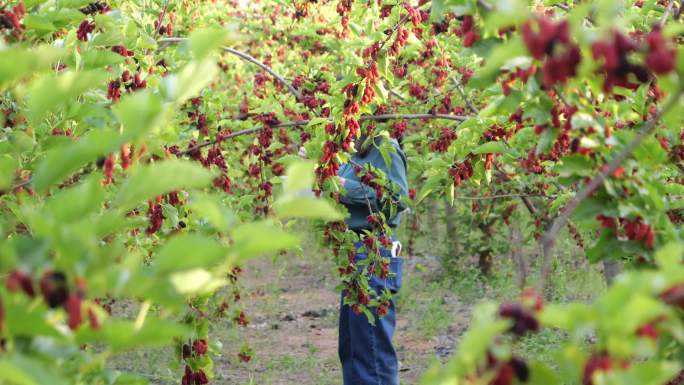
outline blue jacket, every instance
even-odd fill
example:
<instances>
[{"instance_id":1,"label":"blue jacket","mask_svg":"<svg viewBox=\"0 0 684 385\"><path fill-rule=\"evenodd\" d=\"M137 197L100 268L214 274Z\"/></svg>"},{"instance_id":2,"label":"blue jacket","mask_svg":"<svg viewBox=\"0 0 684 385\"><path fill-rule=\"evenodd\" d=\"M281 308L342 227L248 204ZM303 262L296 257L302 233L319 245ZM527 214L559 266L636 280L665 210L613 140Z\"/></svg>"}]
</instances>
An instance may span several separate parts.
<instances>
[{"instance_id":1,"label":"blue jacket","mask_svg":"<svg viewBox=\"0 0 684 385\"><path fill-rule=\"evenodd\" d=\"M354 154L350 162L341 166L337 175L345 179L344 188L347 192L341 196L340 201L349 211L349 215L345 221L348 227L353 230L369 229L367 218L370 213L368 208L369 202L373 212L382 210L387 217L390 213L388 204L381 201L386 200L391 192L393 200L398 201L397 214L387 220L390 227L397 227L400 222L401 212L407 207L400 198L408 196L407 169L407 162L405 156L398 143L395 139L389 139L395 150L390 152L391 164L387 165L378 149L373 144L364 157ZM369 163L376 168L383 171L393 186L385 186L384 192L386 195L379 201L374 189L362 183L356 174L352 162L361 165Z\"/></svg>"}]
</instances>

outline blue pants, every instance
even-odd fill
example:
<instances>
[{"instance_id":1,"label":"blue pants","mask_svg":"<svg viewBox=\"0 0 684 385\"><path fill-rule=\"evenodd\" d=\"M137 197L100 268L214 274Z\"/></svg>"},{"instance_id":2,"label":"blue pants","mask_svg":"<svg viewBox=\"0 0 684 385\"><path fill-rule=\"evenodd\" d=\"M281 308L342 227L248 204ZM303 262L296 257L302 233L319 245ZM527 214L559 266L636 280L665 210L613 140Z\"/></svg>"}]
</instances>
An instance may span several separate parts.
<instances>
[{"instance_id":1,"label":"blue pants","mask_svg":"<svg viewBox=\"0 0 684 385\"><path fill-rule=\"evenodd\" d=\"M344 292L340 306L338 354L342 365L344 385L399 385L397 354L392 344L392 338L395 328L396 320L395 303L391 300L389 312L382 318L376 317L375 326L371 325L364 314L355 314L349 305L344 305ZM401 286L402 278L402 258L390 258L390 271L395 275L385 280L373 275L370 280L370 285L379 295L385 287L394 294L398 292ZM382 248L381 253L383 257L391 257L391 251ZM367 254L358 252L357 259L367 258Z\"/></svg>"}]
</instances>

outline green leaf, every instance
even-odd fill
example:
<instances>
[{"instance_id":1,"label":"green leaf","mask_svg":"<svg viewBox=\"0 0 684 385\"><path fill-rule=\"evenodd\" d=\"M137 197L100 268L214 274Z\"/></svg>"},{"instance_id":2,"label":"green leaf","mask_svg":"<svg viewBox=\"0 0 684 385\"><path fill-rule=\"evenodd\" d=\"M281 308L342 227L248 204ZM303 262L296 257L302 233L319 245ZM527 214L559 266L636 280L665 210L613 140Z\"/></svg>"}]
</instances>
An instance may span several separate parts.
<instances>
[{"instance_id":1,"label":"green leaf","mask_svg":"<svg viewBox=\"0 0 684 385\"><path fill-rule=\"evenodd\" d=\"M43 118L50 112L53 112L60 107L90 89L100 87L110 77L105 71L99 70L92 70L88 71L77 72L71 71L58 75L42 77L32 83L28 92L28 101L27 103L30 113L29 115L33 124L38 125Z\"/></svg>"},{"instance_id":2,"label":"green leaf","mask_svg":"<svg viewBox=\"0 0 684 385\"><path fill-rule=\"evenodd\" d=\"M139 92L123 97L120 101L113 109L114 113L123 125L127 136L131 142L144 135L143 134L152 130L163 122L163 109L162 102L159 96L148 91Z\"/></svg>"},{"instance_id":3,"label":"green leaf","mask_svg":"<svg viewBox=\"0 0 684 385\"><path fill-rule=\"evenodd\" d=\"M200 267L210 267L219 263L227 257L227 249L214 239L197 234L184 234L171 237L162 247L154 257L154 267L160 273L164 274L173 271L185 270Z\"/></svg>"},{"instance_id":4,"label":"green leaf","mask_svg":"<svg viewBox=\"0 0 684 385\"><path fill-rule=\"evenodd\" d=\"M430 21L435 22L441 22L444 17L444 0L432 0L431 4L430 13Z\"/></svg>"},{"instance_id":5,"label":"green leaf","mask_svg":"<svg viewBox=\"0 0 684 385\"><path fill-rule=\"evenodd\" d=\"M100 182L102 177L98 174L90 176L86 181L67 189L62 190L48 199L45 205L45 211L50 214L57 220L61 222L69 222L81 219L101 207L105 197L104 190Z\"/></svg>"},{"instance_id":6,"label":"green leaf","mask_svg":"<svg viewBox=\"0 0 684 385\"><path fill-rule=\"evenodd\" d=\"M14 158L7 154L0 157L0 191L4 191L10 188L13 184L15 176L15 171L17 167L17 162Z\"/></svg>"},{"instance_id":7,"label":"green leaf","mask_svg":"<svg viewBox=\"0 0 684 385\"><path fill-rule=\"evenodd\" d=\"M124 57L118 54L108 50L89 50L84 53L82 58L83 62L83 67L86 69L92 69L105 67L119 64L123 64L125 61Z\"/></svg>"},{"instance_id":8,"label":"green leaf","mask_svg":"<svg viewBox=\"0 0 684 385\"><path fill-rule=\"evenodd\" d=\"M673 362L655 361L657 362L639 362L631 365L623 371L608 372L606 376L607 380L606 383L612 384L629 385L656 385L667 384L674 377L675 377L681 368L680 364Z\"/></svg>"},{"instance_id":9,"label":"green leaf","mask_svg":"<svg viewBox=\"0 0 684 385\"><path fill-rule=\"evenodd\" d=\"M658 140L653 137L649 137L641 143L634 151L633 155L635 159L639 161L640 164L648 166L656 166L666 162L668 158L668 154L661 146Z\"/></svg>"},{"instance_id":10,"label":"green leaf","mask_svg":"<svg viewBox=\"0 0 684 385\"><path fill-rule=\"evenodd\" d=\"M684 253L684 244L676 242L672 242L667 244L658 250L655 255L655 260L660 267L666 268L669 266L676 266L681 264Z\"/></svg>"},{"instance_id":11,"label":"green leaf","mask_svg":"<svg viewBox=\"0 0 684 385\"><path fill-rule=\"evenodd\" d=\"M23 22L26 28L30 30L38 31L43 33L47 33L55 31L56 29L55 25L47 18L37 14L29 14L24 17Z\"/></svg>"},{"instance_id":12,"label":"green leaf","mask_svg":"<svg viewBox=\"0 0 684 385\"><path fill-rule=\"evenodd\" d=\"M190 331L187 327L171 321L147 317L141 328L137 328L134 322L128 321L111 319L103 324L99 330L94 330L90 328L80 328L75 336L79 344L96 342L108 344L115 351L127 350L139 347L152 347L169 345L173 343L174 339L188 335Z\"/></svg>"},{"instance_id":13,"label":"green leaf","mask_svg":"<svg viewBox=\"0 0 684 385\"><path fill-rule=\"evenodd\" d=\"M300 193L303 191L310 190L314 181L314 164L312 161L300 160L298 161L294 161L289 164L286 170L287 177L284 180L283 186L285 194L293 194Z\"/></svg>"},{"instance_id":14,"label":"green leaf","mask_svg":"<svg viewBox=\"0 0 684 385\"><path fill-rule=\"evenodd\" d=\"M388 140L383 140L381 144L377 148L380 153L384 163L387 169L391 169L392 163L392 158L390 154L396 151L393 144Z\"/></svg>"},{"instance_id":15,"label":"green leaf","mask_svg":"<svg viewBox=\"0 0 684 385\"><path fill-rule=\"evenodd\" d=\"M234 216L232 212L227 209L226 205L221 203L220 199L214 195L200 193L196 192L191 195L190 199L189 206L195 214L206 219L213 226L219 231L226 232L234 221Z\"/></svg>"},{"instance_id":16,"label":"green leaf","mask_svg":"<svg viewBox=\"0 0 684 385\"><path fill-rule=\"evenodd\" d=\"M499 69L508 61L527 54L527 51L520 37L515 37L509 41L494 48L489 56L486 60L485 66L480 69L473 78L471 78L468 84L468 88L485 88L493 82Z\"/></svg>"},{"instance_id":17,"label":"green leaf","mask_svg":"<svg viewBox=\"0 0 684 385\"><path fill-rule=\"evenodd\" d=\"M5 320L6 330L12 335L39 336L60 337L59 333L45 318L46 305L36 306L32 306L25 297L16 301L5 300L1 297L5 306ZM26 255L27 253L22 255L22 259L35 258L35 255ZM41 247L34 251L40 253L45 253L45 249ZM26 246L36 248L35 241L31 240L32 244Z\"/></svg>"},{"instance_id":18,"label":"green leaf","mask_svg":"<svg viewBox=\"0 0 684 385\"><path fill-rule=\"evenodd\" d=\"M126 212L147 199L153 198L159 195L184 188L199 188L204 187L211 183L214 173L193 162L181 160L168 160L157 163L136 167L130 170L130 175L119 191L115 204Z\"/></svg>"},{"instance_id":19,"label":"green leaf","mask_svg":"<svg viewBox=\"0 0 684 385\"><path fill-rule=\"evenodd\" d=\"M273 207L277 217L282 219L287 218L301 218L322 219L328 221L335 221L344 219L345 216L333 207L330 203L325 200L312 197L285 197L275 202Z\"/></svg>"},{"instance_id":20,"label":"green leaf","mask_svg":"<svg viewBox=\"0 0 684 385\"><path fill-rule=\"evenodd\" d=\"M197 96L204 87L211 82L218 73L218 67L213 59L204 59L197 61L193 61L188 64L176 74L165 76L162 81L162 92L168 101L172 101L179 105L183 103L190 98Z\"/></svg>"},{"instance_id":21,"label":"green leaf","mask_svg":"<svg viewBox=\"0 0 684 385\"><path fill-rule=\"evenodd\" d=\"M110 153L117 150L121 144L125 142L125 138L118 133L113 131L91 131L80 138L77 142L58 147L50 151L40 163L32 177L32 184L37 192L44 192L52 185L62 180L85 164Z\"/></svg>"},{"instance_id":22,"label":"green leaf","mask_svg":"<svg viewBox=\"0 0 684 385\"><path fill-rule=\"evenodd\" d=\"M547 129L543 131L540 138L535 150L535 156L538 156L547 152L551 149L554 142L558 134L558 129Z\"/></svg>"},{"instance_id":23,"label":"green leaf","mask_svg":"<svg viewBox=\"0 0 684 385\"><path fill-rule=\"evenodd\" d=\"M212 28L208 28L206 29L200 29L193 32L190 36L190 45L192 52L196 59L202 59L204 58L213 51L225 45L229 40L229 34L226 29Z\"/></svg>"},{"instance_id":24,"label":"green leaf","mask_svg":"<svg viewBox=\"0 0 684 385\"><path fill-rule=\"evenodd\" d=\"M575 154L573 155L569 155L562 158L562 164L555 168L561 177L568 177L577 175L580 176L588 176L593 175L594 171L593 170L594 165L592 160L586 156Z\"/></svg>"},{"instance_id":25,"label":"green leaf","mask_svg":"<svg viewBox=\"0 0 684 385\"><path fill-rule=\"evenodd\" d=\"M505 151L505 143L497 141L491 141L493 142L488 142L481 145L476 148L471 152L474 154L478 154L497 153L501 153Z\"/></svg>"},{"instance_id":26,"label":"green leaf","mask_svg":"<svg viewBox=\"0 0 684 385\"><path fill-rule=\"evenodd\" d=\"M65 56L66 50L42 46L33 48L29 50L17 48L4 48L0 45L0 57L7 58L11 58L11 60L0 60L0 89L4 86L12 82L23 78L36 72L50 70L50 65Z\"/></svg>"},{"instance_id":27,"label":"green leaf","mask_svg":"<svg viewBox=\"0 0 684 385\"><path fill-rule=\"evenodd\" d=\"M212 273L205 269L199 268L173 273L170 278L173 286L178 293L184 295L190 295L209 294L222 287L228 283L227 279L220 277L215 277Z\"/></svg>"},{"instance_id":28,"label":"green leaf","mask_svg":"<svg viewBox=\"0 0 684 385\"><path fill-rule=\"evenodd\" d=\"M53 371L55 370L42 362L16 353L3 357L0 361L0 383L6 383L18 385L42 385L46 384L57 385L67 385L68 381L58 374Z\"/></svg>"},{"instance_id":29,"label":"green leaf","mask_svg":"<svg viewBox=\"0 0 684 385\"><path fill-rule=\"evenodd\" d=\"M475 370L479 363L485 358L485 354L495 337L502 333L511 326L508 321L495 320L493 316L496 309L495 303L482 303L475 309L472 324L477 326L470 329L463 338L459 345L458 349L448 367L453 367L458 375L464 375Z\"/></svg>"},{"instance_id":30,"label":"green leaf","mask_svg":"<svg viewBox=\"0 0 684 385\"><path fill-rule=\"evenodd\" d=\"M535 360L529 363L530 378L526 384L533 385L539 385L560 384L564 382L558 377L555 371L550 368L541 362Z\"/></svg>"},{"instance_id":31,"label":"green leaf","mask_svg":"<svg viewBox=\"0 0 684 385\"><path fill-rule=\"evenodd\" d=\"M241 225L235 228L232 233L233 244L231 250L238 258L238 263L245 259L283 250L295 247L299 245L299 239L292 235L284 231L272 223L267 221L260 221Z\"/></svg>"},{"instance_id":32,"label":"green leaf","mask_svg":"<svg viewBox=\"0 0 684 385\"><path fill-rule=\"evenodd\" d=\"M90 42L91 45L96 46L107 46L124 45L124 35L121 31L115 30L110 30L105 32L96 34ZM157 48L153 46L148 48Z\"/></svg>"}]
</instances>

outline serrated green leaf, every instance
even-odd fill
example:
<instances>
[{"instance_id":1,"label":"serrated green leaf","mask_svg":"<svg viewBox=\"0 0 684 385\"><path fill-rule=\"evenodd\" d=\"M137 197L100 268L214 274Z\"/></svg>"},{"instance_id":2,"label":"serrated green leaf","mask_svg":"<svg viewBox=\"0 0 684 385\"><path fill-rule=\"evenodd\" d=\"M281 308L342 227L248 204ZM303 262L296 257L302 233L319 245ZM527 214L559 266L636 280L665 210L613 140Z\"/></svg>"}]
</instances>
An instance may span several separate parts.
<instances>
[{"instance_id":1,"label":"serrated green leaf","mask_svg":"<svg viewBox=\"0 0 684 385\"><path fill-rule=\"evenodd\" d=\"M162 102L159 96L147 91L141 91L124 97L113 107L113 111L124 127L124 132L129 141L134 141L141 137L143 134L152 130L163 122L163 109Z\"/></svg>"},{"instance_id":2,"label":"serrated green leaf","mask_svg":"<svg viewBox=\"0 0 684 385\"><path fill-rule=\"evenodd\" d=\"M284 199L280 199L275 202L273 208L278 218L299 218L322 219L328 221L336 221L344 219L344 215L337 210L328 202L324 200L312 197L285 197Z\"/></svg>"},{"instance_id":3,"label":"serrated green leaf","mask_svg":"<svg viewBox=\"0 0 684 385\"><path fill-rule=\"evenodd\" d=\"M227 249L214 239L197 234L184 234L175 236L169 239L153 257L153 264L156 271L162 274L174 271L184 270L201 267L209 268L225 260L227 255Z\"/></svg>"},{"instance_id":4,"label":"serrated green leaf","mask_svg":"<svg viewBox=\"0 0 684 385\"><path fill-rule=\"evenodd\" d=\"M20 385L41 385L45 384L64 385L68 384L67 380L59 374L55 372L54 368L41 361L15 353L13 353L0 359L0 383L6 383Z\"/></svg>"},{"instance_id":5,"label":"serrated green leaf","mask_svg":"<svg viewBox=\"0 0 684 385\"><path fill-rule=\"evenodd\" d=\"M27 106L28 104L30 120L37 126L48 113L53 112L89 89L101 87L110 76L104 71L100 70L91 70L78 72L70 71L57 75L42 77L33 82L29 88Z\"/></svg>"},{"instance_id":6,"label":"serrated green leaf","mask_svg":"<svg viewBox=\"0 0 684 385\"><path fill-rule=\"evenodd\" d=\"M265 221L260 221L241 225L233 229L232 234L232 238L234 242L231 250L238 258L238 263L248 258L254 257L295 247L299 244L299 239L292 235L284 231L271 222Z\"/></svg>"},{"instance_id":7,"label":"serrated green leaf","mask_svg":"<svg viewBox=\"0 0 684 385\"><path fill-rule=\"evenodd\" d=\"M74 143L69 143L51 150L39 164L32 177L32 184L37 192L45 192L49 187L65 178L86 164L117 150L121 144L125 142L125 137L114 131L90 131Z\"/></svg>"},{"instance_id":8,"label":"serrated green leaf","mask_svg":"<svg viewBox=\"0 0 684 385\"><path fill-rule=\"evenodd\" d=\"M208 186L214 177L214 173L196 163L175 159L142 166L135 167L129 170L129 176L120 189L115 203L120 209L127 211L140 204L159 195L184 188L199 188Z\"/></svg>"},{"instance_id":9,"label":"serrated green leaf","mask_svg":"<svg viewBox=\"0 0 684 385\"><path fill-rule=\"evenodd\" d=\"M505 143L497 141L491 141L493 142L488 142L481 145L476 148L471 152L474 154L486 154L491 153L495 154L505 152Z\"/></svg>"},{"instance_id":10,"label":"serrated green leaf","mask_svg":"<svg viewBox=\"0 0 684 385\"><path fill-rule=\"evenodd\" d=\"M0 88L14 81L19 80L36 72L46 71L50 70L50 66L57 61L65 56L66 50L43 46L35 47L30 50L18 48L4 48L0 46L0 57L9 58L13 58L10 60L0 60Z\"/></svg>"}]
</instances>

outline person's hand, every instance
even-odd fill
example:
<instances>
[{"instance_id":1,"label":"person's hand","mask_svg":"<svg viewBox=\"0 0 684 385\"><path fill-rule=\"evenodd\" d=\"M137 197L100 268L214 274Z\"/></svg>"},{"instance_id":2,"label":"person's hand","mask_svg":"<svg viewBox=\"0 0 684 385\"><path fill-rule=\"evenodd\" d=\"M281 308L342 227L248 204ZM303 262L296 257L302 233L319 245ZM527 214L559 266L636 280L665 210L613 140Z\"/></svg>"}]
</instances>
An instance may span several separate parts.
<instances>
[{"instance_id":1,"label":"person's hand","mask_svg":"<svg viewBox=\"0 0 684 385\"><path fill-rule=\"evenodd\" d=\"M304 146L301 146L299 149L298 155L302 158L305 159L309 158L307 156L307 152Z\"/></svg>"}]
</instances>

